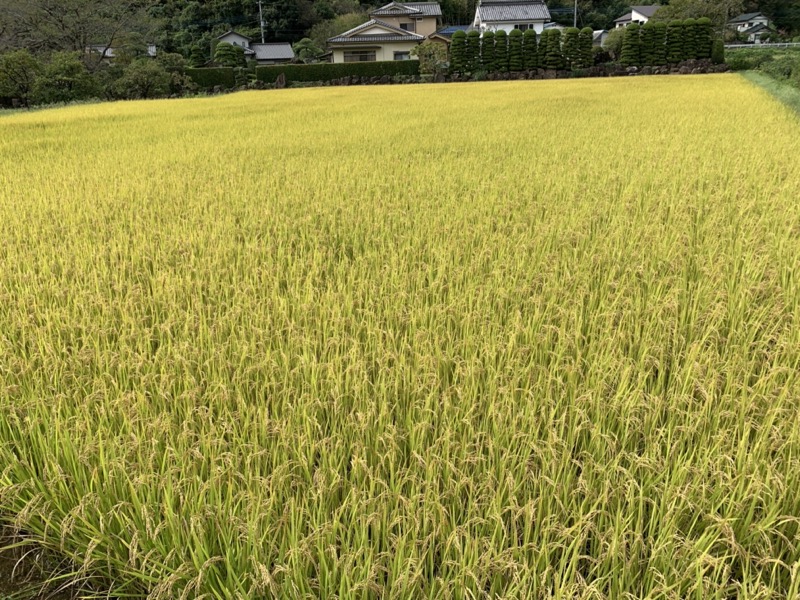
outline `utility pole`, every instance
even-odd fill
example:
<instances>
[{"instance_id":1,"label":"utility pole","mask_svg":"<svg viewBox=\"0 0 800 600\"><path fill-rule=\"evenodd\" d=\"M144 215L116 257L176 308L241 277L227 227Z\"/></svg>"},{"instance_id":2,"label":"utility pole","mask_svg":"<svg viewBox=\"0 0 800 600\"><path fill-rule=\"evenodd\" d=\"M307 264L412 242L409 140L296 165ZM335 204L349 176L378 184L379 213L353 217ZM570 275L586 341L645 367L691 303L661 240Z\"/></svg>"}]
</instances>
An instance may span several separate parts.
<instances>
[{"instance_id":1,"label":"utility pole","mask_svg":"<svg viewBox=\"0 0 800 600\"><path fill-rule=\"evenodd\" d=\"M575 0L574 11L574 27L577 28L577 18L578 4L578 0Z\"/></svg>"},{"instance_id":2,"label":"utility pole","mask_svg":"<svg viewBox=\"0 0 800 600\"><path fill-rule=\"evenodd\" d=\"M265 43L265 22L263 16L262 0L258 0L259 10L260 29L261 33L261 40L262 44Z\"/></svg>"}]
</instances>

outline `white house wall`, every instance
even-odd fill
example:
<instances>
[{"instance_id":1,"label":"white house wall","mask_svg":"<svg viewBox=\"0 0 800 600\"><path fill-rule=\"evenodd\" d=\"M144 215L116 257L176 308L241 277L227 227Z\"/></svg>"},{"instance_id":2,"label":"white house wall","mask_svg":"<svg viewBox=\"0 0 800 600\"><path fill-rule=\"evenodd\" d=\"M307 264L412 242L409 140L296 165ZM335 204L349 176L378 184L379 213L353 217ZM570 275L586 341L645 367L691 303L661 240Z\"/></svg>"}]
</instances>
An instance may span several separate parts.
<instances>
[{"instance_id":1,"label":"white house wall","mask_svg":"<svg viewBox=\"0 0 800 600\"><path fill-rule=\"evenodd\" d=\"M509 33L515 29L515 25L523 23L513 22L515 23L482 23L479 25L481 32L488 31L497 32L495 31L503 30ZM544 22L533 22L534 28L537 34L541 34L544 29ZM530 21L525 23L531 23Z\"/></svg>"},{"instance_id":2,"label":"white house wall","mask_svg":"<svg viewBox=\"0 0 800 600\"><path fill-rule=\"evenodd\" d=\"M379 47L368 45L355 45L350 48L333 48L333 63L344 63L344 52L354 50L375 50L376 54L376 61L394 61L394 52L408 52L419 44L417 42L398 42L394 43L385 43ZM411 59L416 59L412 55Z\"/></svg>"}]
</instances>

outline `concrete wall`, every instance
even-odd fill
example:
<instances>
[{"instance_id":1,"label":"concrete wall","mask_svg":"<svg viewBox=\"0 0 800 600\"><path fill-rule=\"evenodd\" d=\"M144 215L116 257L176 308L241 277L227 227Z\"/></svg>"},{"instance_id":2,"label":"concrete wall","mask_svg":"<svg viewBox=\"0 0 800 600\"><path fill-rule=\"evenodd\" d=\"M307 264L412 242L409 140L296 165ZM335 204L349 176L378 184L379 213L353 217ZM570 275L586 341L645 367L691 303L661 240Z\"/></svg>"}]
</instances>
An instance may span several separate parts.
<instances>
[{"instance_id":1,"label":"concrete wall","mask_svg":"<svg viewBox=\"0 0 800 600\"><path fill-rule=\"evenodd\" d=\"M516 23L494 23L482 23L479 25L481 32L486 31L491 31L495 32L501 30L503 30L509 33L514 30ZM537 35L542 33L544 29L544 22L533 22L535 32L536 30Z\"/></svg>"}]
</instances>

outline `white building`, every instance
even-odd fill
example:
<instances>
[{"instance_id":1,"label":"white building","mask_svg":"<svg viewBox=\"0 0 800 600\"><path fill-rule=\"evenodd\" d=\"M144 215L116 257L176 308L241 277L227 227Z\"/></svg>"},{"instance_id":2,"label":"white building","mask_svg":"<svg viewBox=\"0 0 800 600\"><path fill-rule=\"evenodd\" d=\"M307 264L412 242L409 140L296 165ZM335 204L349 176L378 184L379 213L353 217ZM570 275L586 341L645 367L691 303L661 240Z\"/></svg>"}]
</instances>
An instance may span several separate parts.
<instances>
[{"instance_id":1,"label":"white building","mask_svg":"<svg viewBox=\"0 0 800 600\"><path fill-rule=\"evenodd\" d=\"M538 35L545 29L545 25L551 21L551 15L543 0L481 0L477 7L473 27L481 32L503 30L507 32L517 29L524 31L528 29L534 29Z\"/></svg>"},{"instance_id":2,"label":"white building","mask_svg":"<svg viewBox=\"0 0 800 600\"><path fill-rule=\"evenodd\" d=\"M734 29L740 34L746 37L748 42L755 43L760 43L762 37L772 31L772 21L760 11L755 13L747 13L740 15L728 22L728 26Z\"/></svg>"},{"instance_id":3,"label":"white building","mask_svg":"<svg viewBox=\"0 0 800 600\"><path fill-rule=\"evenodd\" d=\"M223 43L229 43L243 48L247 59L254 60L260 65L266 65L288 63L292 61L295 56L290 43L260 43L254 42L248 37L233 31L229 31L218 37L217 41Z\"/></svg>"},{"instance_id":4,"label":"white building","mask_svg":"<svg viewBox=\"0 0 800 600\"><path fill-rule=\"evenodd\" d=\"M625 27L631 23L635 23L642 25L648 22L655 14L658 9L661 8L661 5L653 5L649 6L632 6L630 12L615 20L615 28Z\"/></svg>"}]
</instances>

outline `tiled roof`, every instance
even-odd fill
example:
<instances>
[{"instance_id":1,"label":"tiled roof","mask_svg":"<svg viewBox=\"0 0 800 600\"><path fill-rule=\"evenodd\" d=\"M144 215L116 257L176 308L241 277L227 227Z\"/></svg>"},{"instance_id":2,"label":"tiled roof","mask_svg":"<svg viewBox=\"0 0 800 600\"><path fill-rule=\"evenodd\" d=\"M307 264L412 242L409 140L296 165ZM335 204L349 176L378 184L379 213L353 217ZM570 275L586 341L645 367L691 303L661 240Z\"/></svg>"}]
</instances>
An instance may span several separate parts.
<instances>
[{"instance_id":1,"label":"tiled roof","mask_svg":"<svg viewBox=\"0 0 800 600\"><path fill-rule=\"evenodd\" d=\"M456 26L450 26L437 31L435 35L450 38L455 32L460 31L466 31L472 26L468 25L460 25Z\"/></svg>"},{"instance_id":2,"label":"tiled roof","mask_svg":"<svg viewBox=\"0 0 800 600\"><path fill-rule=\"evenodd\" d=\"M652 18L655 14L657 10L661 8L661 5L647 5L645 6L631 6L631 10L635 11L644 16L648 18Z\"/></svg>"},{"instance_id":3,"label":"tiled roof","mask_svg":"<svg viewBox=\"0 0 800 600\"><path fill-rule=\"evenodd\" d=\"M626 22L630 22L632 19L632 13L627 13L614 21L615 23Z\"/></svg>"},{"instance_id":4,"label":"tiled roof","mask_svg":"<svg viewBox=\"0 0 800 600\"><path fill-rule=\"evenodd\" d=\"M753 13L748 13L742 14L732 19L729 23L744 23L753 19L760 17L764 18L763 13L759 12L755 12Z\"/></svg>"},{"instance_id":5,"label":"tiled roof","mask_svg":"<svg viewBox=\"0 0 800 600\"><path fill-rule=\"evenodd\" d=\"M379 20L373 19L337 36L328 39L328 43L371 42L415 41L420 41L424 40L424 36L408 32L399 28ZM366 30L374 26L389 30L384 34L376 34L356 35L361 31Z\"/></svg>"},{"instance_id":6,"label":"tiled roof","mask_svg":"<svg viewBox=\"0 0 800 600\"><path fill-rule=\"evenodd\" d=\"M540 2L520 2L515 2L482 2L478 9L478 17L481 22L514 21L548 21L551 17L546 5Z\"/></svg>"},{"instance_id":7,"label":"tiled roof","mask_svg":"<svg viewBox=\"0 0 800 600\"><path fill-rule=\"evenodd\" d=\"M390 3L371 12L369 16L398 16L402 15L415 16L429 16L442 17L441 7L438 2L406 2L402 3L394 2Z\"/></svg>"},{"instance_id":8,"label":"tiled roof","mask_svg":"<svg viewBox=\"0 0 800 600\"><path fill-rule=\"evenodd\" d=\"M231 34L233 34L243 38L249 41L253 41L249 37L239 33L233 30L229 30L216 38L217 39L221 39Z\"/></svg>"},{"instance_id":9,"label":"tiled roof","mask_svg":"<svg viewBox=\"0 0 800 600\"><path fill-rule=\"evenodd\" d=\"M251 43L251 48L255 53L256 60L291 60L295 56L290 43Z\"/></svg>"},{"instance_id":10,"label":"tiled roof","mask_svg":"<svg viewBox=\"0 0 800 600\"><path fill-rule=\"evenodd\" d=\"M750 28L740 32L741 34L746 35L750 35L764 31L768 31L771 29L762 23L760 23Z\"/></svg>"}]
</instances>

